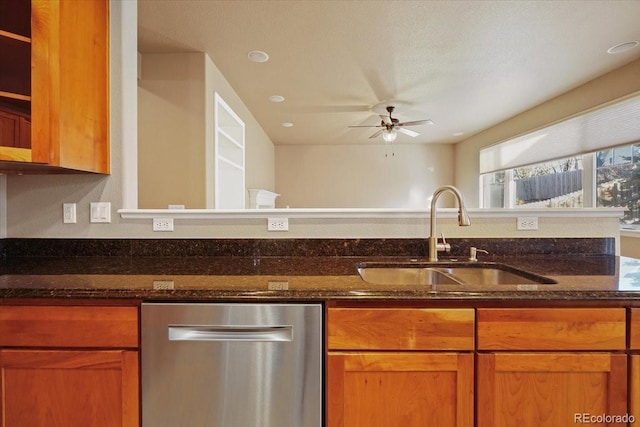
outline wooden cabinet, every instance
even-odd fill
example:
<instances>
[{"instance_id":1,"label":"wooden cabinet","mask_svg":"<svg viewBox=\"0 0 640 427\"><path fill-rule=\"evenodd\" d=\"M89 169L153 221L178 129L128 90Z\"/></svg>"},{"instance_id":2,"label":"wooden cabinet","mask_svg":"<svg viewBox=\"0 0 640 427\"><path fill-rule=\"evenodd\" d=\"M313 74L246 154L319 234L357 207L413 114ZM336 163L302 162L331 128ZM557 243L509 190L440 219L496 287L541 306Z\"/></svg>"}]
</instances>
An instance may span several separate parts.
<instances>
[{"instance_id":1,"label":"wooden cabinet","mask_svg":"<svg viewBox=\"0 0 640 427\"><path fill-rule=\"evenodd\" d=\"M0 5L0 160L10 160L27 162L31 161L30 109L31 91L31 44L30 5L29 1L9 0L1 0Z\"/></svg>"},{"instance_id":2,"label":"wooden cabinet","mask_svg":"<svg viewBox=\"0 0 640 427\"><path fill-rule=\"evenodd\" d=\"M580 352L554 353L522 353L499 352L478 355L478 426L529 426L533 427L546 426L550 427L579 424L578 418L584 414L597 415L605 414L622 416L627 414L627 360L624 354Z\"/></svg>"},{"instance_id":3,"label":"wooden cabinet","mask_svg":"<svg viewBox=\"0 0 640 427\"><path fill-rule=\"evenodd\" d=\"M474 313L472 309L364 308L329 308L327 318L327 343L329 351L327 361L327 425L331 427L414 426L436 425L441 426L473 426L474 381L473 376Z\"/></svg>"},{"instance_id":4,"label":"wooden cabinet","mask_svg":"<svg viewBox=\"0 0 640 427\"><path fill-rule=\"evenodd\" d=\"M530 309L477 309L478 344L477 377L478 390L477 411L478 426L547 426L572 425L583 422L582 416L623 416L628 413L627 398L626 315L624 308L580 309Z\"/></svg>"},{"instance_id":5,"label":"wooden cabinet","mask_svg":"<svg viewBox=\"0 0 640 427\"><path fill-rule=\"evenodd\" d=\"M630 308L629 324L630 372L629 379L630 386L629 395L629 413L634 415L638 420L640 416L640 308Z\"/></svg>"},{"instance_id":6,"label":"wooden cabinet","mask_svg":"<svg viewBox=\"0 0 640 427\"><path fill-rule=\"evenodd\" d=\"M0 306L0 360L2 401L0 407L1 426L58 426L62 427L107 426L139 426L139 324L137 307L21 306Z\"/></svg>"},{"instance_id":7,"label":"wooden cabinet","mask_svg":"<svg viewBox=\"0 0 640 427\"><path fill-rule=\"evenodd\" d=\"M478 350L624 350L626 346L626 316L624 308L482 308L477 310Z\"/></svg>"},{"instance_id":8,"label":"wooden cabinet","mask_svg":"<svg viewBox=\"0 0 640 427\"><path fill-rule=\"evenodd\" d=\"M15 147L21 149L26 149L30 148L31 140L30 115L29 115L8 109L0 109L0 147ZM15 150L13 151L17 153L21 151Z\"/></svg>"},{"instance_id":9,"label":"wooden cabinet","mask_svg":"<svg viewBox=\"0 0 640 427\"><path fill-rule=\"evenodd\" d=\"M0 142L0 171L30 173L81 171L109 173L109 121L108 0L79 1L71 0L52 1L48 0L1 0L0 5L0 74L4 77L0 83L0 110L18 112L23 119L18 133L13 131L6 120L1 124L2 138Z\"/></svg>"}]
</instances>

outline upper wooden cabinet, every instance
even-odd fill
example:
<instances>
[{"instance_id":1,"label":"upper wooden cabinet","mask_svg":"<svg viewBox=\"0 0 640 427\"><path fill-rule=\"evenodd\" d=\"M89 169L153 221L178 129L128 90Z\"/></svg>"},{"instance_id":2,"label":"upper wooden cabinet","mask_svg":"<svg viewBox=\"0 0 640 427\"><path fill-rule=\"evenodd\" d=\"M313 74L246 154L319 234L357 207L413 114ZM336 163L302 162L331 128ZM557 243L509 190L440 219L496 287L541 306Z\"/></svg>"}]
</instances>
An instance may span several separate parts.
<instances>
[{"instance_id":1,"label":"upper wooden cabinet","mask_svg":"<svg viewBox=\"0 0 640 427\"><path fill-rule=\"evenodd\" d=\"M26 118L17 134L8 120L4 120L2 129L3 139L0 148L0 171L29 173L64 172L78 171L83 172L109 173L109 19L108 0L77 1L73 0L32 0L30 6L23 0L1 0L0 15L8 18L0 20L0 72L3 78L0 84L0 108ZM29 133L31 137L30 146L4 142L13 134L22 141ZM30 130L24 126L30 122Z\"/></svg>"}]
</instances>

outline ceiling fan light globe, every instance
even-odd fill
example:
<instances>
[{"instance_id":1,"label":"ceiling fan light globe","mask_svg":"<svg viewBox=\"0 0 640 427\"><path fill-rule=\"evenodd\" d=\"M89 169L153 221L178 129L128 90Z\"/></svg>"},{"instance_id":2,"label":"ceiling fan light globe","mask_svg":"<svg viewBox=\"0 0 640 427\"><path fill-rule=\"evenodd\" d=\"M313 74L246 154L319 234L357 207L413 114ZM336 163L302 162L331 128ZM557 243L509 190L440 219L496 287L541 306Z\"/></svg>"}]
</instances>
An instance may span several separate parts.
<instances>
[{"instance_id":1,"label":"ceiling fan light globe","mask_svg":"<svg viewBox=\"0 0 640 427\"><path fill-rule=\"evenodd\" d=\"M392 130L384 130L382 134L382 136L385 142L389 143L394 141L397 137L397 133L395 129L390 129Z\"/></svg>"}]
</instances>

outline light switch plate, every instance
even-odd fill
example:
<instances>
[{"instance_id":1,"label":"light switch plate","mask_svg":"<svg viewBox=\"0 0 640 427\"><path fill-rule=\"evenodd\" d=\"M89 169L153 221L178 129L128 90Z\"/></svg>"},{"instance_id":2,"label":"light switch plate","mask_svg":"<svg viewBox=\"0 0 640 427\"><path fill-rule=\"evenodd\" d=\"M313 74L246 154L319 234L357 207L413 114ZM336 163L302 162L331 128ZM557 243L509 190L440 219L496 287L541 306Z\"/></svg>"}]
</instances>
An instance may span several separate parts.
<instances>
[{"instance_id":1,"label":"light switch plate","mask_svg":"<svg viewBox=\"0 0 640 427\"><path fill-rule=\"evenodd\" d=\"M111 223L111 206L110 202L92 202L90 205L90 223Z\"/></svg>"}]
</instances>

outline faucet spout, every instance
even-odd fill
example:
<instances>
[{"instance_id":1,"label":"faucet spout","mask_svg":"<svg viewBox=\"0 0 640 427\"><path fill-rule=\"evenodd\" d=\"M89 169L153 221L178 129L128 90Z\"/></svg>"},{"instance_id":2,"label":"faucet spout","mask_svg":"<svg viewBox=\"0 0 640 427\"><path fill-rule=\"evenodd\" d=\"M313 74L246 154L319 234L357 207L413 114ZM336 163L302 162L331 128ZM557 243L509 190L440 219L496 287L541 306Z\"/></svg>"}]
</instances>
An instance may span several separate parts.
<instances>
[{"instance_id":1,"label":"faucet spout","mask_svg":"<svg viewBox=\"0 0 640 427\"><path fill-rule=\"evenodd\" d=\"M461 226L467 226L472 225L465 206L464 198L459 190L455 186L448 185L437 188L434 192L431 201L430 212L430 233L428 241L429 245L429 262L437 262L438 259L437 252L451 249L445 242L439 244L436 232L437 215L436 206L437 201L441 194L445 192L451 192L456 199L458 206L458 224Z\"/></svg>"}]
</instances>

